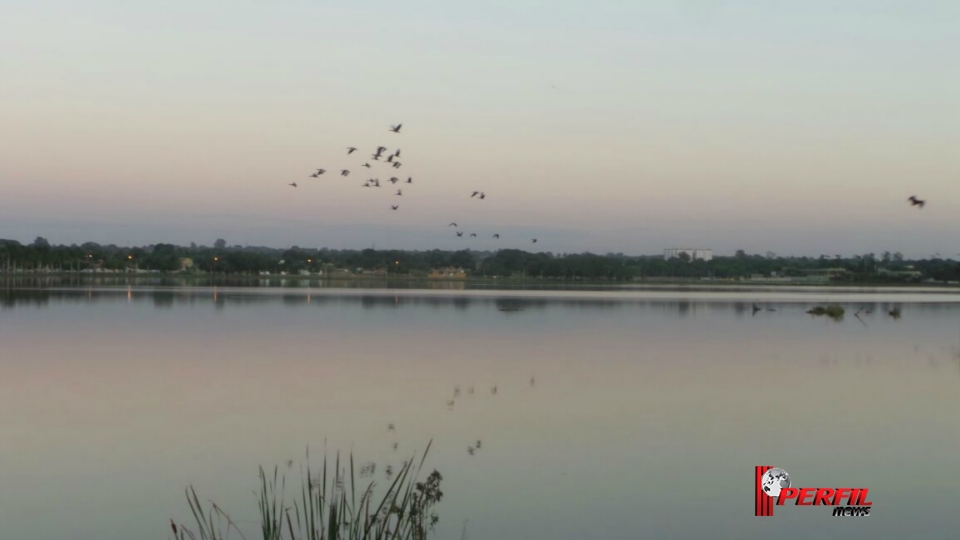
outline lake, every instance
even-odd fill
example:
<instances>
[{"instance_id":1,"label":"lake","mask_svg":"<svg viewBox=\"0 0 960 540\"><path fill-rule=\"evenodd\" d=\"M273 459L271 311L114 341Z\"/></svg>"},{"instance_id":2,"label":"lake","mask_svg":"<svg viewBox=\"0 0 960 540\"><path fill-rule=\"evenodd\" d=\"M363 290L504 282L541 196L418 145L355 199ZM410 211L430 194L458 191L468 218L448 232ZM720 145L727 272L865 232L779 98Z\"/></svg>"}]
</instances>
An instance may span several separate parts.
<instances>
[{"instance_id":1,"label":"lake","mask_svg":"<svg viewBox=\"0 0 960 540\"><path fill-rule=\"evenodd\" d=\"M410 288L85 286L8 281L0 291L0 538L26 540L169 538L169 520L192 523L183 490L193 484L202 500L215 499L247 531L256 531L258 465L287 471L290 493L299 493L299 472L309 446L314 467L325 446L377 464L376 480L434 440L425 468L443 473L437 538L501 539L664 538L810 538L957 538L960 521L960 294L957 290L805 288L799 289L613 288L497 291L458 286L459 290L418 290ZM861 487L874 504L869 517L833 517L830 507L777 506L773 518L754 517L754 471L758 464L786 469L795 487ZM841 321L805 314L813 305L836 301L848 309Z\"/></svg>"}]
</instances>

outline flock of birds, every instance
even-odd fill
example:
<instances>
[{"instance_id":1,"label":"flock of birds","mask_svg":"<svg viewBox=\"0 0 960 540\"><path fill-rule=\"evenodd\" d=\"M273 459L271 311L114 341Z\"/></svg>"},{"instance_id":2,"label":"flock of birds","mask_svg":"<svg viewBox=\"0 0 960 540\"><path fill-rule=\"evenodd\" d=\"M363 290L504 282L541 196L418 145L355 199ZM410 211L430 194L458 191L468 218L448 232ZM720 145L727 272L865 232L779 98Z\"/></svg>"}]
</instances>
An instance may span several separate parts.
<instances>
[{"instance_id":1,"label":"flock of birds","mask_svg":"<svg viewBox=\"0 0 960 540\"><path fill-rule=\"evenodd\" d=\"M403 166L400 161L401 151L398 147L394 152L384 154L389 149L384 146L378 146L375 151L371 154L370 159L380 165L388 165L394 169L399 169ZM360 185L365 188L381 188L380 178L374 177ZM925 207L925 201L919 199L914 195L907 199L911 205L920 208ZM470 195L470 199L485 200L486 196L485 191L475 190ZM459 238L464 236L465 231L460 230L457 222L453 222L448 226L456 228L455 236ZM400 134L403 123L390 126L388 131L396 134ZM318 168L315 172L309 175L312 178L318 178L326 173L326 169ZM391 176L388 181L395 186L402 181L396 176ZM358 147L346 146L348 156L358 151ZM348 168L340 170L340 176L345 177L349 176L351 172ZM400 204L389 204L390 210L395 211L399 210ZM367 161L360 166L369 169L374 167ZM403 196L402 189L396 189L395 197ZM409 176L403 184L413 184L413 178ZM500 239L500 233L492 234L492 239ZM297 181L287 184L294 188L298 187ZM467 238L477 238L477 233L470 233ZM531 242L535 244L538 240L532 237Z\"/></svg>"},{"instance_id":2,"label":"flock of birds","mask_svg":"<svg viewBox=\"0 0 960 540\"><path fill-rule=\"evenodd\" d=\"M400 160L401 154L401 148L388 153L388 148L384 146L377 146L376 150L370 155L370 159L379 166L388 165L394 169L400 169L403 164ZM379 177L374 176L366 180L360 187L367 188L382 188ZM414 180L411 175L404 181L395 176L391 176L387 181L394 186L399 183L408 184L413 184ZM481 190L475 190L469 195L469 199L486 200L486 193ZM308 177L317 179L328 172L325 168L318 168ZM464 236L465 231L459 230L459 226L455 221L448 225L456 229L455 236L459 238ZM388 131L396 134L400 134L403 123L390 126ZM346 152L348 156L358 151L358 147L348 146ZM351 173L351 169L343 169L339 171L341 177L348 177ZM400 207L399 203L389 205L390 211L397 211ZM366 161L361 166L368 169L374 168L370 161ZM399 197L403 196L402 188L397 188L394 196ZM290 182L289 187L299 188L298 182ZM496 233L492 235L492 239L500 239L500 234ZM466 237L475 238L479 235L475 233L471 233ZM531 243L538 243L538 238L531 238Z\"/></svg>"}]
</instances>

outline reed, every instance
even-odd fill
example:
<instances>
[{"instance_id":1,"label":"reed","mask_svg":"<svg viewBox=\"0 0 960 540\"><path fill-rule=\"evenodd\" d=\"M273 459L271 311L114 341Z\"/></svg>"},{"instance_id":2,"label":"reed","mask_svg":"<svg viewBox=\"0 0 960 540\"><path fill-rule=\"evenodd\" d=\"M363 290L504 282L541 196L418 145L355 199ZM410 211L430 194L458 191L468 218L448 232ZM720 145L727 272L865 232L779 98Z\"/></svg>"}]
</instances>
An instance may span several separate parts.
<instances>
[{"instance_id":1,"label":"reed","mask_svg":"<svg viewBox=\"0 0 960 540\"><path fill-rule=\"evenodd\" d=\"M440 519L433 507L443 498L440 488L442 477L436 469L423 481L417 481L431 446L431 440L416 466L414 456L403 464L384 491L379 490L375 480L370 480L364 487L359 484L355 474L353 453L342 467L339 451L335 456L331 469L327 454L315 476L309 462L309 450L306 469L301 469L301 487L298 495L287 494L286 477L276 466L271 475L260 466L259 473L260 484L258 495L262 540L425 540ZM190 527L170 521L175 540L228 540L232 531L242 540L247 539L227 513L212 501L205 511L192 485L185 493L195 523Z\"/></svg>"}]
</instances>

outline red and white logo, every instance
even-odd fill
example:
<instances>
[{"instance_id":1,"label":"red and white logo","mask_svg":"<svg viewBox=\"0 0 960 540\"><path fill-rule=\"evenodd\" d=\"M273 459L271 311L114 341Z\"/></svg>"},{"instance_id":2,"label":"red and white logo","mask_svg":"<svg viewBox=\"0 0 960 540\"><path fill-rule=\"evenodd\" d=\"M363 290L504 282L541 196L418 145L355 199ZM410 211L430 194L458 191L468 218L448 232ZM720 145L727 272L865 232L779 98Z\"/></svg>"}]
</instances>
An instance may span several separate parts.
<instances>
[{"instance_id":1,"label":"red and white logo","mask_svg":"<svg viewBox=\"0 0 960 540\"><path fill-rule=\"evenodd\" d=\"M781 506L792 500L796 506L834 506L833 516L869 516L873 503L867 500L868 488L794 488L788 474L782 469L769 466L755 466L755 516L774 516L774 506Z\"/></svg>"}]
</instances>

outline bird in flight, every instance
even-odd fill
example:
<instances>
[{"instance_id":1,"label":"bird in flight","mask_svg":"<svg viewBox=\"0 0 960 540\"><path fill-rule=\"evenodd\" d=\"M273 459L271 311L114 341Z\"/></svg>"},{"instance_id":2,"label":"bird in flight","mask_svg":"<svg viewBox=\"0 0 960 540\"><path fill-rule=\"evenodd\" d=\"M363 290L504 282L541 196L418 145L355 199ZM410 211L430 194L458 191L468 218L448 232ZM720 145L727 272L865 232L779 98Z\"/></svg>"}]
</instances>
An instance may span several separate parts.
<instances>
[{"instance_id":1,"label":"bird in flight","mask_svg":"<svg viewBox=\"0 0 960 540\"><path fill-rule=\"evenodd\" d=\"M354 147L347 147L348 155L349 155L356 151L358 149Z\"/></svg>"},{"instance_id":2,"label":"bird in flight","mask_svg":"<svg viewBox=\"0 0 960 540\"><path fill-rule=\"evenodd\" d=\"M537 239L535 237L533 240L532 238L532 243L537 243Z\"/></svg>"},{"instance_id":3,"label":"bird in flight","mask_svg":"<svg viewBox=\"0 0 960 540\"><path fill-rule=\"evenodd\" d=\"M294 183L287 184L295 188L298 187L296 182L292 182Z\"/></svg>"},{"instance_id":4,"label":"bird in flight","mask_svg":"<svg viewBox=\"0 0 960 540\"><path fill-rule=\"evenodd\" d=\"M482 445L482 441L481 440L477 440L476 445L475 444L476 449L480 449Z\"/></svg>"},{"instance_id":5,"label":"bird in flight","mask_svg":"<svg viewBox=\"0 0 960 540\"><path fill-rule=\"evenodd\" d=\"M379 181L379 179L374 179L373 182L373 186L378 188L381 187Z\"/></svg>"},{"instance_id":6,"label":"bird in flight","mask_svg":"<svg viewBox=\"0 0 960 540\"><path fill-rule=\"evenodd\" d=\"M495 234L494 233L493 238L498 239L500 238L500 235L499 234Z\"/></svg>"},{"instance_id":7,"label":"bird in flight","mask_svg":"<svg viewBox=\"0 0 960 540\"><path fill-rule=\"evenodd\" d=\"M468 236L473 237L477 237L477 234L476 233L472 233Z\"/></svg>"},{"instance_id":8,"label":"bird in flight","mask_svg":"<svg viewBox=\"0 0 960 540\"><path fill-rule=\"evenodd\" d=\"M364 163L363 167L370 168L371 168L371 165L368 163Z\"/></svg>"},{"instance_id":9,"label":"bird in flight","mask_svg":"<svg viewBox=\"0 0 960 540\"><path fill-rule=\"evenodd\" d=\"M394 132L395 133L399 133L402 126L402 124L398 124L395 126L391 126L390 131Z\"/></svg>"},{"instance_id":10,"label":"bird in flight","mask_svg":"<svg viewBox=\"0 0 960 540\"><path fill-rule=\"evenodd\" d=\"M458 237L462 237L463 233L462 231L458 231L457 233L456 231L456 236Z\"/></svg>"},{"instance_id":11,"label":"bird in flight","mask_svg":"<svg viewBox=\"0 0 960 540\"><path fill-rule=\"evenodd\" d=\"M475 451L476 450L472 447L468 447L467 450L469 455L474 455Z\"/></svg>"},{"instance_id":12,"label":"bird in flight","mask_svg":"<svg viewBox=\"0 0 960 540\"><path fill-rule=\"evenodd\" d=\"M408 178L406 182L406 183L411 184L413 183L412 177L408 177Z\"/></svg>"},{"instance_id":13,"label":"bird in flight","mask_svg":"<svg viewBox=\"0 0 960 540\"><path fill-rule=\"evenodd\" d=\"M448 226L456 227L458 226L456 222L451 222Z\"/></svg>"},{"instance_id":14,"label":"bird in flight","mask_svg":"<svg viewBox=\"0 0 960 540\"><path fill-rule=\"evenodd\" d=\"M485 193L481 192L479 196L479 199L485 199Z\"/></svg>"},{"instance_id":15,"label":"bird in flight","mask_svg":"<svg viewBox=\"0 0 960 540\"><path fill-rule=\"evenodd\" d=\"M402 196L402 190L397 190L397 191L396 195L398 196Z\"/></svg>"},{"instance_id":16,"label":"bird in flight","mask_svg":"<svg viewBox=\"0 0 960 540\"><path fill-rule=\"evenodd\" d=\"M390 155L389 155L386 161L389 163L392 163L395 156L392 154Z\"/></svg>"},{"instance_id":17,"label":"bird in flight","mask_svg":"<svg viewBox=\"0 0 960 540\"><path fill-rule=\"evenodd\" d=\"M318 177L318 176L323 174L326 172L325 169L317 169L317 171L312 175L310 176L314 177Z\"/></svg>"},{"instance_id":18,"label":"bird in flight","mask_svg":"<svg viewBox=\"0 0 960 540\"><path fill-rule=\"evenodd\" d=\"M341 172L341 176L348 176L350 172L349 170L342 170Z\"/></svg>"},{"instance_id":19,"label":"bird in flight","mask_svg":"<svg viewBox=\"0 0 960 540\"><path fill-rule=\"evenodd\" d=\"M391 205L391 209L393 210L397 210L398 209L398 205Z\"/></svg>"},{"instance_id":20,"label":"bird in flight","mask_svg":"<svg viewBox=\"0 0 960 540\"><path fill-rule=\"evenodd\" d=\"M393 154L394 156L399 158L400 156L400 149L397 149L395 153Z\"/></svg>"},{"instance_id":21,"label":"bird in flight","mask_svg":"<svg viewBox=\"0 0 960 540\"><path fill-rule=\"evenodd\" d=\"M399 168L401 167L401 163L399 162L393 162L393 167L398 169Z\"/></svg>"},{"instance_id":22,"label":"bird in flight","mask_svg":"<svg viewBox=\"0 0 960 540\"><path fill-rule=\"evenodd\" d=\"M908 198L908 200L913 206L918 206L922 209L925 204L925 202L926 201L917 199L916 196L912 196Z\"/></svg>"},{"instance_id":23,"label":"bird in flight","mask_svg":"<svg viewBox=\"0 0 960 540\"><path fill-rule=\"evenodd\" d=\"M471 195L470 197L472 198L480 194L480 192L478 191L474 191Z\"/></svg>"},{"instance_id":24,"label":"bird in flight","mask_svg":"<svg viewBox=\"0 0 960 540\"><path fill-rule=\"evenodd\" d=\"M394 431L395 430L395 426L393 423L389 423L387 428L389 432L390 431Z\"/></svg>"},{"instance_id":25,"label":"bird in flight","mask_svg":"<svg viewBox=\"0 0 960 540\"><path fill-rule=\"evenodd\" d=\"M391 177L389 180L391 183L395 184L400 180L396 177Z\"/></svg>"}]
</instances>

